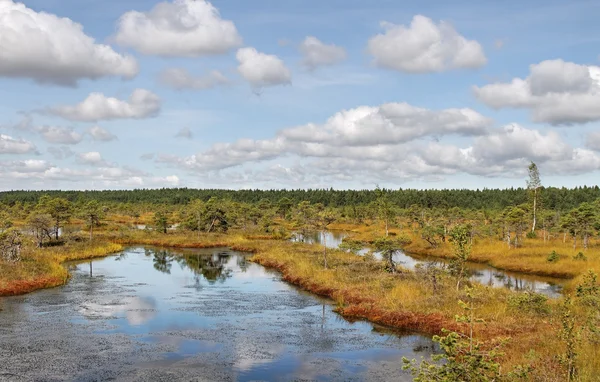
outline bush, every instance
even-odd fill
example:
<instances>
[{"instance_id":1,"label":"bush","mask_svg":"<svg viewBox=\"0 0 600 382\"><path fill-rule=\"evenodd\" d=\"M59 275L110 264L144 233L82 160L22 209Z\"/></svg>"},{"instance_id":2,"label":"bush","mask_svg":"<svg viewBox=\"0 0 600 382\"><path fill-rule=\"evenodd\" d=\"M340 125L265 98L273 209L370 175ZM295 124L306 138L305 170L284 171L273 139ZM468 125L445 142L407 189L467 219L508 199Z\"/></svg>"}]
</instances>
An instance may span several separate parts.
<instances>
[{"instance_id":1,"label":"bush","mask_svg":"<svg viewBox=\"0 0 600 382\"><path fill-rule=\"evenodd\" d=\"M557 252L553 250L548 256L547 259L548 262L555 263L559 261L560 260L560 256Z\"/></svg>"},{"instance_id":2,"label":"bush","mask_svg":"<svg viewBox=\"0 0 600 382\"><path fill-rule=\"evenodd\" d=\"M533 292L524 292L511 295L508 299L508 306L512 309L521 312L533 313L543 315L550 313L550 308L547 304L548 298L541 294Z\"/></svg>"},{"instance_id":3,"label":"bush","mask_svg":"<svg viewBox=\"0 0 600 382\"><path fill-rule=\"evenodd\" d=\"M574 255L573 260L580 261L587 261L587 257L582 253L584 252L579 252L575 257Z\"/></svg>"},{"instance_id":4,"label":"bush","mask_svg":"<svg viewBox=\"0 0 600 382\"><path fill-rule=\"evenodd\" d=\"M534 239L537 238L537 234L535 232L531 231L526 234L526 238L530 239Z\"/></svg>"}]
</instances>

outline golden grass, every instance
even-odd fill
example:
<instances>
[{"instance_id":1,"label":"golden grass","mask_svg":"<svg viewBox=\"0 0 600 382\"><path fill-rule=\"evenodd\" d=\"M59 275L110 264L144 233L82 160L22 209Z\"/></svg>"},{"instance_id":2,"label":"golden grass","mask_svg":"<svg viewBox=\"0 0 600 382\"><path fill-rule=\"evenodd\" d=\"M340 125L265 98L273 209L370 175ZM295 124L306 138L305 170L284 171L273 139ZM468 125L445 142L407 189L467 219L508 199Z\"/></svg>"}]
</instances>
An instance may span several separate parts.
<instances>
[{"instance_id":1,"label":"golden grass","mask_svg":"<svg viewBox=\"0 0 600 382\"><path fill-rule=\"evenodd\" d=\"M323 268L323 247L319 246L247 236L244 232L224 234L204 234L177 232L166 234L131 230L116 232L101 232L97 237L96 249L86 253L83 247L66 250L48 248L28 257L28 275L39 276L40 286L49 281L39 275L52 275L63 278L55 282L63 283L67 279L66 272L60 263L70 259L85 258L86 254L93 256L131 244L186 248L226 247L254 253L252 261L280 271L284 279L311 292L331 298L337 303L337 311L344 316L365 319L381 324L428 334L439 334L442 328L465 332L465 327L455 322L454 317L463 313L457 302L466 298L464 291L457 291L453 280L441 278L438 282L438 290L434 292L431 283L422 275L405 270L395 275L386 272L380 263L338 250L327 250L329 269ZM504 371L512 370L516 365L531 365L533 369L528 380L537 381L563 380L562 369L557 357L565 347L556 334L560 326L560 299L547 301L548 313L528 313L510 306L508 300L518 292L475 284L477 315L486 322L478 326L475 333L478 338L485 340L510 337L501 362ZM582 343L578 362L583 380L589 380L600 373L599 348ZM330 228L343 229L365 238L380 236L379 227L364 227L357 231L348 226ZM490 255L488 248L479 242L476 258L489 263L502 260ZM573 276L584 272L582 267L564 258L557 265L569 265ZM546 255L547 247L539 246L537 254L531 254L528 263L535 264ZM447 256L448 247L441 247L434 255ZM503 255L518 262L520 248L513 254ZM595 265L597 260L588 253L588 265ZM0 275L6 275L9 271L4 264L0 269ZM35 278L16 277L20 280L30 280Z\"/></svg>"},{"instance_id":2,"label":"golden grass","mask_svg":"<svg viewBox=\"0 0 600 382\"><path fill-rule=\"evenodd\" d=\"M0 262L0 296L16 295L28 293L35 290L62 285L68 280L69 275L62 263L74 260L83 260L106 256L121 250L122 246L115 243L92 241L94 242L74 242L61 246L38 249L33 247L32 243L26 243L22 252L22 260L17 263Z\"/></svg>"},{"instance_id":3,"label":"golden grass","mask_svg":"<svg viewBox=\"0 0 600 382\"><path fill-rule=\"evenodd\" d=\"M542 276L569 279L575 278L585 273L590 269L600 273L600 241L591 239L587 250L583 249L580 242L577 248L573 249L572 242L568 238L564 243L562 238L557 238L544 242L542 238L532 239L525 239L521 247L509 249L506 243L495 239L475 238L473 245L470 261L484 263L499 269ZM412 230L392 228L389 233L399 235L405 235L411 238L412 243L405 246L404 250L412 254L445 258L453 258L452 246L449 242L441 243L437 248L433 247ZM331 224L330 229L342 229L350 233L352 239L368 243L385 234L382 224L361 225L345 224ZM548 255L555 250L560 256L560 261L552 263L547 261ZM580 251L587 257L587 261L573 260Z\"/></svg>"}]
</instances>

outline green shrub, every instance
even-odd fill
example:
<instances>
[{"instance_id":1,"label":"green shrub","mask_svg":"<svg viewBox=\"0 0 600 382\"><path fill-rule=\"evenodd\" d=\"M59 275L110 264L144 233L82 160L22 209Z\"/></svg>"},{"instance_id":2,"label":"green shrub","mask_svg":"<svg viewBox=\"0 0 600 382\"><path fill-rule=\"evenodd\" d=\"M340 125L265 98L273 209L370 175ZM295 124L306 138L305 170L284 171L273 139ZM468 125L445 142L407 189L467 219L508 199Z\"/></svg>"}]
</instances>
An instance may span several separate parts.
<instances>
[{"instance_id":1,"label":"green shrub","mask_svg":"<svg viewBox=\"0 0 600 382\"><path fill-rule=\"evenodd\" d=\"M547 304L548 298L541 294L533 292L524 292L511 295L508 299L508 306L512 309L521 312L533 313L543 315L550 313L550 308Z\"/></svg>"},{"instance_id":2,"label":"green shrub","mask_svg":"<svg viewBox=\"0 0 600 382\"><path fill-rule=\"evenodd\" d=\"M533 239L537 238L537 234L533 231L531 231L527 233L526 236L529 239Z\"/></svg>"},{"instance_id":3,"label":"green shrub","mask_svg":"<svg viewBox=\"0 0 600 382\"><path fill-rule=\"evenodd\" d=\"M573 258L574 260L579 261L587 261L587 257L582 253L584 252L580 252L575 256Z\"/></svg>"},{"instance_id":4,"label":"green shrub","mask_svg":"<svg viewBox=\"0 0 600 382\"><path fill-rule=\"evenodd\" d=\"M560 256L557 252L553 250L548 256L547 259L548 262L555 263L559 261L560 260Z\"/></svg>"}]
</instances>

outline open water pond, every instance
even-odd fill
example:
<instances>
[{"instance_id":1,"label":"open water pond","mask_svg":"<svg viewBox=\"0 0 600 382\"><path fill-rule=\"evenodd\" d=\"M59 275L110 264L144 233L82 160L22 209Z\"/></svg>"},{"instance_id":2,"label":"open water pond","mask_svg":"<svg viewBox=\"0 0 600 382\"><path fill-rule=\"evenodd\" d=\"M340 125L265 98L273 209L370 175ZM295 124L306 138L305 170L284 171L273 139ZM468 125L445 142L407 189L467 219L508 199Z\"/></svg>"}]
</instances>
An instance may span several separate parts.
<instances>
[{"instance_id":1,"label":"open water pond","mask_svg":"<svg viewBox=\"0 0 600 382\"><path fill-rule=\"evenodd\" d=\"M414 358L427 357L433 350L433 344L427 336L391 331L366 322L349 322L333 312L332 302L302 291L282 281L280 275L248 261L248 255L226 249L179 250L136 247L114 256L89 262L69 265L73 276L67 285L18 297L0 298L0 381L98 381L102 380L135 381L266 381L313 380L368 381L411 380L410 375L401 370L403 356Z\"/></svg>"},{"instance_id":2,"label":"open water pond","mask_svg":"<svg viewBox=\"0 0 600 382\"><path fill-rule=\"evenodd\" d=\"M484 264L468 262L467 265L471 275L471 279L485 285L496 287L503 287L518 291L532 291L546 295L550 297L558 297L562 289L563 280L555 278L539 276L501 270ZM292 241L309 243L310 244L324 244L329 248L338 248L344 238L348 236L345 232L337 231L321 231L319 232L311 232L304 237L297 233L293 236ZM408 269L414 270L418 264L433 263L440 267L446 266L448 261L435 257L414 255L401 252L397 252L393 258L396 263ZM381 259L381 254L375 253L376 258ZM363 254L369 251L366 249L360 253Z\"/></svg>"}]
</instances>

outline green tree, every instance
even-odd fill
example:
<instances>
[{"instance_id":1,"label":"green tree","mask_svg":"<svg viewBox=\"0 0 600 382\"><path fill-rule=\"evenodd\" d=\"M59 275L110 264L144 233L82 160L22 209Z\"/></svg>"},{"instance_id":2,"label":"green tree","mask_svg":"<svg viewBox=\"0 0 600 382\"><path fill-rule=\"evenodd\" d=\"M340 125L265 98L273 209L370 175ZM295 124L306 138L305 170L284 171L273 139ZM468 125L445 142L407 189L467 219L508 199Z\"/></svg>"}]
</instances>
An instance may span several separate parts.
<instances>
[{"instance_id":1,"label":"green tree","mask_svg":"<svg viewBox=\"0 0 600 382\"><path fill-rule=\"evenodd\" d=\"M11 221L10 216L7 212L3 211L0 211L0 232L1 232L10 228L13 224L12 219Z\"/></svg>"},{"instance_id":2,"label":"green tree","mask_svg":"<svg viewBox=\"0 0 600 382\"><path fill-rule=\"evenodd\" d=\"M289 198L287 197L283 197L278 201L277 206L277 212L281 217L282 219L286 219L293 206L293 201Z\"/></svg>"},{"instance_id":3,"label":"green tree","mask_svg":"<svg viewBox=\"0 0 600 382\"><path fill-rule=\"evenodd\" d=\"M377 214L380 220L384 222L385 228L385 236L387 237L389 234L389 227L390 221L394 218L394 214L391 202L390 202L388 193L386 190L382 190L378 185L375 190Z\"/></svg>"},{"instance_id":4,"label":"green tree","mask_svg":"<svg viewBox=\"0 0 600 382\"><path fill-rule=\"evenodd\" d=\"M94 226L99 226L101 221L104 217L104 210L97 200L93 200L88 202L85 206L83 210L83 215L88 223L90 228L89 237L90 241L93 240L93 232Z\"/></svg>"},{"instance_id":5,"label":"green tree","mask_svg":"<svg viewBox=\"0 0 600 382\"><path fill-rule=\"evenodd\" d=\"M456 317L456 322L464 324L467 328L468 334L461 333L444 330L445 336L434 336L433 341L439 343L443 353L432 356L432 362L423 360L419 365L415 360L403 358L404 368L412 372L415 382L443 381L448 382L460 381L471 382L490 382L499 381L502 377L499 360L503 355L501 348L505 345L506 340L499 341L494 343L485 343L474 339L474 325L480 323L484 323L482 319L475 317L474 312L475 311L473 294L472 290L467 289L468 302L459 301L459 305L463 308L464 314Z\"/></svg>"},{"instance_id":6,"label":"green tree","mask_svg":"<svg viewBox=\"0 0 600 382\"><path fill-rule=\"evenodd\" d=\"M59 240L59 229L68 223L73 213L72 209L72 205L67 199L61 198L52 198L48 196L40 198L37 208L41 213L49 214L51 216L54 223L54 231L55 239Z\"/></svg>"},{"instance_id":7,"label":"green tree","mask_svg":"<svg viewBox=\"0 0 600 382\"><path fill-rule=\"evenodd\" d=\"M33 233L35 238L37 239L37 245L40 249L43 245L43 240L47 237L51 240L52 218L49 214L42 214L34 212L30 214L27 220L27 224Z\"/></svg>"},{"instance_id":8,"label":"green tree","mask_svg":"<svg viewBox=\"0 0 600 382\"><path fill-rule=\"evenodd\" d=\"M162 232L166 234L168 229L170 225L169 220L167 215L168 214L163 211L156 211L153 218L153 223L156 230Z\"/></svg>"},{"instance_id":9,"label":"green tree","mask_svg":"<svg viewBox=\"0 0 600 382\"><path fill-rule=\"evenodd\" d=\"M565 368L567 381L572 381L576 380L577 374L577 366L576 362L579 355L577 349L580 341L581 331L577 326L572 307L572 301L570 297L565 297L562 308L562 318L561 320L562 326L559 332L559 337L565 346L564 351L560 356L560 362Z\"/></svg>"},{"instance_id":10,"label":"green tree","mask_svg":"<svg viewBox=\"0 0 600 382\"><path fill-rule=\"evenodd\" d=\"M386 263L386 270L392 273L396 273L396 266L393 257L397 252L401 251L404 246L410 244L411 242L410 238L401 236L394 239L390 239L389 237L384 237L376 239L373 243L373 249L376 251L381 253L383 258Z\"/></svg>"},{"instance_id":11,"label":"green tree","mask_svg":"<svg viewBox=\"0 0 600 382\"><path fill-rule=\"evenodd\" d=\"M457 279L457 290L459 290L462 280L468 276L466 264L471 254L470 228L466 225L457 225L450 232L450 240L453 246L454 257L451 263L451 270L453 274Z\"/></svg>"}]
</instances>

